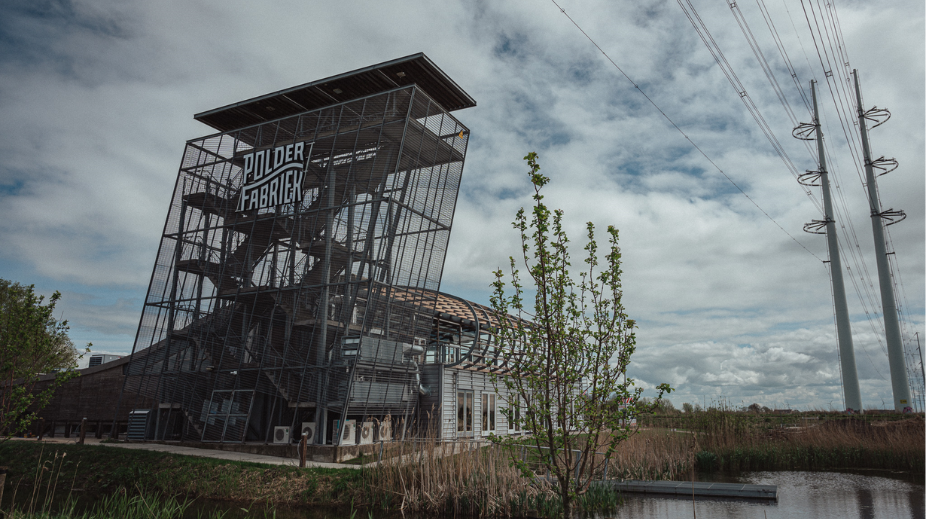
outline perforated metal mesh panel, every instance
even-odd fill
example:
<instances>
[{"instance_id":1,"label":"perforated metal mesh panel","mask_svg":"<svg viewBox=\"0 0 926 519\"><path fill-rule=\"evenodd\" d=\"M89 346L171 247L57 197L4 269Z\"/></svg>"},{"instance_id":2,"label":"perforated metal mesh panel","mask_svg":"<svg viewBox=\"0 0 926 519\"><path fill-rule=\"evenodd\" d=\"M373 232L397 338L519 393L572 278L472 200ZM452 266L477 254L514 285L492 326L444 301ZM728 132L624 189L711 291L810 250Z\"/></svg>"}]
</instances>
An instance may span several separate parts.
<instances>
[{"instance_id":1,"label":"perforated metal mesh panel","mask_svg":"<svg viewBox=\"0 0 926 519\"><path fill-rule=\"evenodd\" d=\"M190 141L186 146L143 311L121 405L133 407L131 395L153 398L165 409L157 428L157 438L201 439L205 441L273 441L274 426L300 427L301 422L315 422L324 408L329 423L410 418L419 396L418 363L424 359L424 345L431 335L436 303L468 139L468 130L417 87L409 86L242 129ZM301 142L309 150L301 201L239 212L245 154Z\"/></svg>"}]
</instances>

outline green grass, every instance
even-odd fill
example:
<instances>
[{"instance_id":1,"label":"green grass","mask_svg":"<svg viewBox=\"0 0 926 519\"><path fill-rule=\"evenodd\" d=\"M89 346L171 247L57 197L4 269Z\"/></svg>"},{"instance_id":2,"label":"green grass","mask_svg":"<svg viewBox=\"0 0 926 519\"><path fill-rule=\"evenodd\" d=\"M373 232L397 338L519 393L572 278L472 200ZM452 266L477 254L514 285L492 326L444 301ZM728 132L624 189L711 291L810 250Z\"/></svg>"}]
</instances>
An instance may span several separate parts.
<instances>
[{"instance_id":1,"label":"green grass","mask_svg":"<svg viewBox=\"0 0 926 519\"><path fill-rule=\"evenodd\" d=\"M191 504L190 500L171 497L164 498L148 493L129 495L125 493L114 493L97 500L92 506L81 509L75 500L67 499L63 505L57 509L46 507L32 509L27 505L12 509L5 516L10 519L107 519L111 518L130 519L179 519L183 518ZM203 519L222 519L226 513L212 509L209 513L198 515Z\"/></svg>"},{"instance_id":2,"label":"green grass","mask_svg":"<svg viewBox=\"0 0 926 519\"><path fill-rule=\"evenodd\" d=\"M321 504L338 506L348 504L352 501L361 502L364 494L362 473L355 469L299 468L186 456L160 452L101 446L63 445L44 445L37 442L8 441L0 444L0 460L9 467L6 482L6 492L30 492L42 481L36 476L39 465L48 466L51 460L60 471L59 482L55 492L59 497L70 490L72 480L75 489L86 496L105 496L126 488L135 495L139 489L165 496L175 495L247 502L267 502L292 505Z\"/></svg>"}]
</instances>

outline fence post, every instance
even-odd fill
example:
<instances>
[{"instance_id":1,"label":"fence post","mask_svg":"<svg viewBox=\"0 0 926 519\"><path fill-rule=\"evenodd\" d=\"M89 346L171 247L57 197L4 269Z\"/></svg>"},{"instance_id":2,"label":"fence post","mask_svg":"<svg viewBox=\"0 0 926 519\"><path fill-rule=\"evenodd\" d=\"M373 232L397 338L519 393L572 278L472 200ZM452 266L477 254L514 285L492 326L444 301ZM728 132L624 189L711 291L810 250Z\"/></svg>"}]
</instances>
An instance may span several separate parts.
<instances>
[{"instance_id":1,"label":"fence post","mask_svg":"<svg viewBox=\"0 0 926 519\"><path fill-rule=\"evenodd\" d=\"M299 446L299 464L300 468L305 468L306 464L307 434L308 433L304 432L300 441Z\"/></svg>"},{"instance_id":2,"label":"fence post","mask_svg":"<svg viewBox=\"0 0 926 519\"><path fill-rule=\"evenodd\" d=\"M88 418L84 417L81 422L80 428L79 439L77 443L83 445L85 440L87 419Z\"/></svg>"},{"instance_id":3,"label":"fence post","mask_svg":"<svg viewBox=\"0 0 926 519\"><path fill-rule=\"evenodd\" d=\"M381 464L383 459L384 449L384 443L386 443L382 440L380 441L381 445L381 446L379 454L379 463Z\"/></svg>"},{"instance_id":4,"label":"fence post","mask_svg":"<svg viewBox=\"0 0 926 519\"><path fill-rule=\"evenodd\" d=\"M0 501L2 501L4 487L5 483L6 475L8 471L8 467L4 466L0 466ZM10 511L11 511L10 515L12 515L13 503L10 503Z\"/></svg>"}]
</instances>

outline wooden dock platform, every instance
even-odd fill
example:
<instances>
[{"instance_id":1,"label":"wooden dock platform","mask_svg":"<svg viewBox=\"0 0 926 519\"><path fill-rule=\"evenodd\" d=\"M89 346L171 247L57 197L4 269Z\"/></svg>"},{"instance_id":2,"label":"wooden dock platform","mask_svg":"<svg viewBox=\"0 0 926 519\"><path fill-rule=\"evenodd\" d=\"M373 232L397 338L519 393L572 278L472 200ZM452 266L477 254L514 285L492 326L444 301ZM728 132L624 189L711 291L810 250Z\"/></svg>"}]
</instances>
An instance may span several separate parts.
<instances>
[{"instance_id":1,"label":"wooden dock platform","mask_svg":"<svg viewBox=\"0 0 926 519\"><path fill-rule=\"evenodd\" d=\"M610 485L621 492L632 493L670 495L685 497L715 497L777 500L777 485L764 485L729 483L694 482L672 481L643 481L639 480L613 481L599 481L598 484Z\"/></svg>"}]
</instances>

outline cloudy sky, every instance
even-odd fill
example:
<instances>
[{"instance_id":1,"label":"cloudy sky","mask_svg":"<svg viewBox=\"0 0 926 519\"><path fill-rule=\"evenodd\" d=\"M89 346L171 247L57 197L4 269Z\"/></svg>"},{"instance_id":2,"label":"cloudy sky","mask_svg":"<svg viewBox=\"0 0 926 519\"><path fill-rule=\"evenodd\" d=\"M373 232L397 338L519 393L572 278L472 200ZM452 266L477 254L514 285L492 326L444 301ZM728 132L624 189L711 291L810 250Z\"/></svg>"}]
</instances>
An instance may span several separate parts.
<instances>
[{"instance_id":1,"label":"cloudy sky","mask_svg":"<svg viewBox=\"0 0 926 519\"><path fill-rule=\"evenodd\" d=\"M819 187L804 191L772 147L676 1L560 1L561 6L717 166L700 154L550 1L334 2L148 2L11 0L0 4L0 277L63 293L61 316L69 320L75 343L93 342L95 352L130 352L184 143L213 131L192 119L193 114L247 98L422 51L478 101L478 106L455 114L472 132L442 289L487 304L493 272L519 249L511 222L517 209L531 201L523 155L536 150L551 182L546 201L563 209L576 243L587 220L621 229L626 308L640 324L632 375L646 388L665 381L676 387L675 403L716 400L793 407L841 408L842 401L825 238L801 232L803 223L822 218ZM901 168L879 180L882 206L906 210L908 220L890 228L908 339L924 327L924 3L840 0L834 13L818 0L739 1L737 6L799 122L811 119L782 55L786 54L807 96L811 79L817 78L838 211L849 304L864 406L883 407L891 398L868 207L860 172L847 141L857 143L841 57L817 57L838 43L861 75L864 104L891 108L894 118L872 133L873 154L897 157ZM817 168L808 147L790 136L792 123L725 0L691 0L694 9L797 171Z\"/></svg>"}]
</instances>

